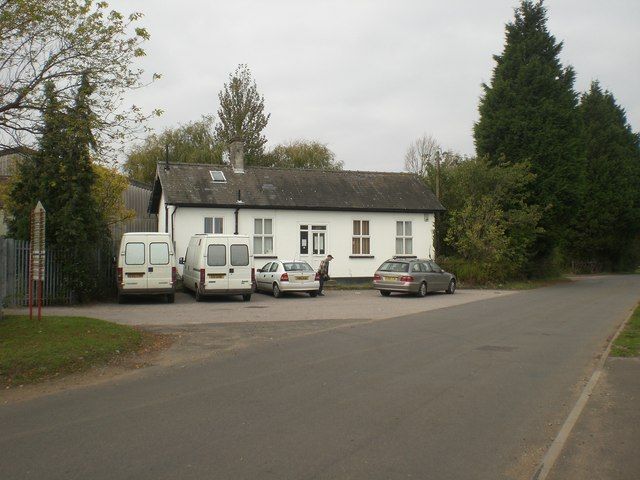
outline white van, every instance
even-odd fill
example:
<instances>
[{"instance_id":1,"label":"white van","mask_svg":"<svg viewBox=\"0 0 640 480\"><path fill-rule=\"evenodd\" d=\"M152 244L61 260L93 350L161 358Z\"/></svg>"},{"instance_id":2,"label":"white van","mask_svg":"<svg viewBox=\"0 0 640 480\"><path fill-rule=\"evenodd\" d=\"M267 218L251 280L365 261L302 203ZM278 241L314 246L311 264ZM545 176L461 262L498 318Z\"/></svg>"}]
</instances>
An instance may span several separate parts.
<instances>
[{"instance_id":1,"label":"white van","mask_svg":"<svg viewBox=\"0 0 640 480\"><path fill-rule=\"evenodd\" d=\"M185 258L180 258L180 263L184 264L183 277L183 286L195 292L196 301L200 301L203 295L242 295L243 301L250 301L253 289L254 275L249 247L250 237L243 235L197 234L190 239Z\"/></svg>"},{"instance_id":2,"label":"white van","mask_svg":"<svg viewBox=\"0 0 640 480\"><path fill-rule=\"evenodd\" d=\"M130 295L153 294L166 295L168 303L173 303L175 299L176 269L175 257L172 243L168 233L148 232L135 232L133 233L125 233L122 238L117 263L117 274L118 302L122 303L125 296Z\"/></svg>"}]
</instances>

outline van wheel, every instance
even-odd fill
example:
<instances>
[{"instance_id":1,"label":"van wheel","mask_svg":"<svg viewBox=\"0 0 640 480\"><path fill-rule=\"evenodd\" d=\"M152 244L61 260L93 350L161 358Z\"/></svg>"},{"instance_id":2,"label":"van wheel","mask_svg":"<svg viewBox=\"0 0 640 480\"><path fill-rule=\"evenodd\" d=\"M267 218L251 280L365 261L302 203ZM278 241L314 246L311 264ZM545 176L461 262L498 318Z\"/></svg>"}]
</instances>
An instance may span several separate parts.
<instances>
[{"instance_id":1,"label":"van wheel","mask_svg":"<svg viewBox=\"0 0 640 480\"><path fill-rule=\"evenodd\" d=\"M125 296L120 293L118 293L117 296L117 303L120 304L124 304L125 302Z\"/></svg>"},{"instance_id":2,"label":"van wheel","mask_svg":"<svg viewBox=\"0 0 640 480\"><path fill-rule=\"evenodd\" d=\"M249 294L243 294L242 297L243 301L248 302L251 300L251 296L253 295Z\"/></svg>"},{"instance_id":3,"label":"van wheel","mask_svg":"<svg viewBox=\"0 0 640 480\"><path fill-rule=\"evenodd\" d=\"M392 292L384 290L380 290L380 295L385 296L385 297L390 296L390 293Z\"/></svg>"},{"instance_id":4,"label":"van wheel","mask_svg":"<svg viewBox=\"0 0 640 480\"><path fill-rule=\"evenodd\" d=\"M196 288L195 293L195 298L196 302L201 302L202 300L202 296L200 292L199 288Z\"/></svg>"},{"instance_id":5,"label":"van wheel","mask_svg":"<svg viewBox=\"0 0 640 480\"><path fill-rule=\"evenodd\" d=\"M312 292L308 292L311 298L312 297L317 297L318 292L316 291L310 291Z\"/></svg>"},{"instance_id":6,"label":"van wheel","mask_svg":"<svg viewBox=\"0 0 640 480\"><path fill-rule=\"evenodd\" d=\"M427 284L424 282L422 282L419 288L417 295L419 297L425 297L427 293Z\"/></svg>"},{"instance_id":7,"label":"van wheel","mask_svg":"<svg viewBox=\"0 0 640 480\"><path fill-rule=\"evenodd\" d=\"M273 296L276 298L280 298L282 295L282 293L277 283L274 283L273 286Z\"/></svg>"},{"instance_id":8,"label":"van wheel","mask_svg":"<svg viewBox=\"0 0 640 480\"><path fill-rule=\"evenodd\" d=\"M175 293L171 293L173 294L167 294L167 303L172 304L175 302Z\"/></svg>"},{"instance_id":9,"label":"van wheel","mask_svg":"<svg viewBox=\"0 0 640 480\"><path fill-rule=\"evenodd\" d=\"M449 284L448 288L446 291L447 294L454 294L454 293L456 289L456 281L453 279L452 279Z\"/></svg>"}]
</instances>

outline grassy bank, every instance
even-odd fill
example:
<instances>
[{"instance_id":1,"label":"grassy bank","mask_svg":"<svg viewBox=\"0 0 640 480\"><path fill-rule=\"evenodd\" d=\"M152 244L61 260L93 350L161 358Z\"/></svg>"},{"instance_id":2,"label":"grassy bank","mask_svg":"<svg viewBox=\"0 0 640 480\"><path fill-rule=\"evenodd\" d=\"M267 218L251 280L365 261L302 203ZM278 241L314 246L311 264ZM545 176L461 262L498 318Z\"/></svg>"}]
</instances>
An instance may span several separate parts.
<instances>
[{"instance_id":1,"label":"grassy bank","mask_svg":"<svg viewBox=\"0 0 640 480\"><path fill-rule=\"evenodd\" d=\"M640 306L638 306L629 320L624 329L615 341L612 347L611 356L620 357L633 357L640 356Z\"/></svg>"},{"instance_id":2,"label":"grassy bank","mask_svg":"<svg viewBox=\"0 0 640 480\"><path fill-rule=\"evenodd\" d=\"M125 355L138 351L152 344L154 339L153 335L131 327L85 317L44 317L41 321L31 320L26 316L6 316L0 323L0 385L7 386L30 383L71 373L82 372L94 366L106 365Z\"/></svg>"}]
</instances>

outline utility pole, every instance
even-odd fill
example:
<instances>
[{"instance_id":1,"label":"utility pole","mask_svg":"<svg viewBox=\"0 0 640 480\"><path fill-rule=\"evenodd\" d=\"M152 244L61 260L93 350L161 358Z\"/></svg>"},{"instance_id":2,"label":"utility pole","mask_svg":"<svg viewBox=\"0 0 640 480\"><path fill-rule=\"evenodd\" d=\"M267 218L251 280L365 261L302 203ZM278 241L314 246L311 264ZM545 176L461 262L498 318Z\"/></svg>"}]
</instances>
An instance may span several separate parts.
<instances>
[{"instance_id":1,"label":"utility pole","mask_svg":"<svg viewBox=\"0 0 640 480\"><path fill-rule=\"evenodd\" d=\"M436 153L436 169L435 190L436 197L439 201L440 199L440 174L441 154L441 150L439 147Z\"/></svg>"}]
</instances>

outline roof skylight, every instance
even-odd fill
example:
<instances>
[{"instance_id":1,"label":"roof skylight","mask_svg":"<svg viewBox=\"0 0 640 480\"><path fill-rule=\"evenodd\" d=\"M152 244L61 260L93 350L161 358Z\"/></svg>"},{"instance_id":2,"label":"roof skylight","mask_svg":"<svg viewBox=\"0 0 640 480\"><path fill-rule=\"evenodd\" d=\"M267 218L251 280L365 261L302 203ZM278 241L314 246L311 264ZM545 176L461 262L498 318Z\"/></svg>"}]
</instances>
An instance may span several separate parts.
<instances>
[{"instance_id":1,"label":"roof skylight","mask_svg":"<svg viewBox=\"0 0 640 480\"><path fill-rule=\"evenodd\" d=\"M226 183L226 179L223 172L221 171L210 171L210 174L212 178L214 183Z\"/></svg>"}]
</instances>

